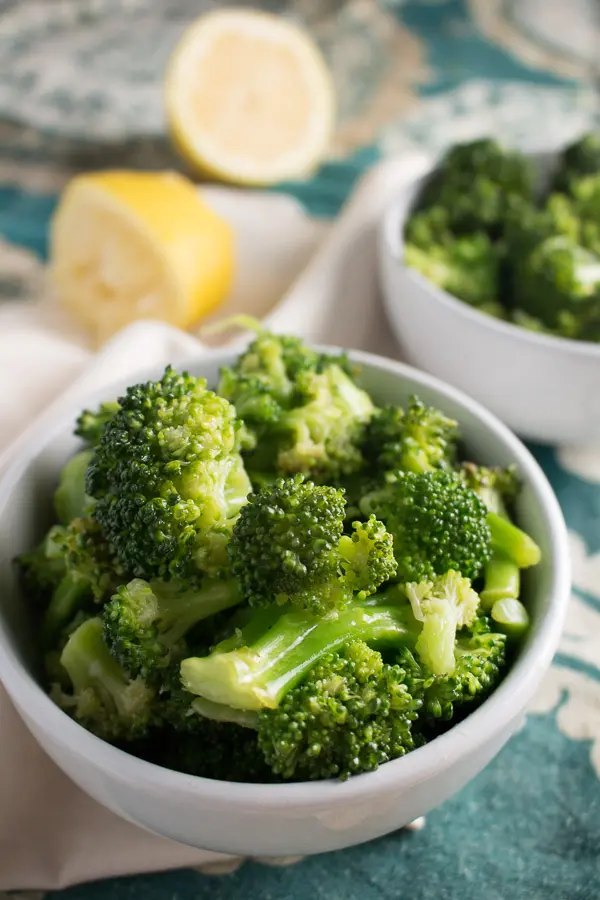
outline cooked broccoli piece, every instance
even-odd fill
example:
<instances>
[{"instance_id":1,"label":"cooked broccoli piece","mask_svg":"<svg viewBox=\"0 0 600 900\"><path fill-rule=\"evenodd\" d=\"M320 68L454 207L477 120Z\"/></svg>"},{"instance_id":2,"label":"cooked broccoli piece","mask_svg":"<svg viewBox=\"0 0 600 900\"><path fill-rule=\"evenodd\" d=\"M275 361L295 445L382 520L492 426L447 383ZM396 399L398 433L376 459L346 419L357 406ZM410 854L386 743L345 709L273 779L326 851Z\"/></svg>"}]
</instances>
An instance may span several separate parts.
<instances>
[{"instance_id":1,"label":"cooked broccoli piece","mask_svg":"<svg viewBox=\"0 0 600 900\"><path fill-rule=\"evenodd\" d=\"M471 708L483 701L500 680L506 661L506 639L504 634L492 632L486 619L482 617L476 620L472 628L459 630L454 649L454 668L451 674L433 675L426 665L419 661L413 652L406 647L400 651L398 662L405 670L408 689L412 692L421 691L423 698L422 719L449 721L453 719L458 709Z\"/></svg>"},{"instance_id":2,"label":"cooked broccoli piece","mask_svg":"<svg viewBox=\"0 0 600 900\"><path fill-rule=\"evenodd\" d=\"M111 655L103 639L103 624L99 616L88 619L78 626L69 637L60 656L60 662L69 677L71 689L66 691L58 685L53 686L52 696L56 703L86 728L107 741L128 741L144 736L156 722L156 698L154 693L140 678L130 679Z\"/></svg>"},{"instance_id":3,"label":"cooked broccoli piece","mask_svg":"<svg viewBox=\"0 0 600 900\"><path fill-rule=\"evenodd\" d=\"M448 468L453 466L457 433L457 423L445 416L440 410L427 406L413 395L406 411L391 405L377 411L371 420L367 429L364 453L368 460L379 469L390 471L397 470L418 473L441 468Z\"/></svg>"},{"instance_id":4,"label":"cooked broccoli piece","mask_svg":"<svg viewBox=\"0 0 600 900\"><path fill-rule=\"evenodd\" d=\"M418 271L431 282L455 297L478 309L500 317L504 315L503 308L498 299L500 255L497 245L484 232L447 238L443 243L433 243L426 247L420 247L407 240L405 246L404 261L406 265Z\"/></svg>"},{"instance_id":5,"label":"cooked broccoli piece","mask_svg":"<svg viewBox=\"0 0 600 900\"><path fill-rule=\"evenodd\" d=\"M520 569L538 564L541 555L540 550L530 536L511 523L510 510L520 488L514 468L504 469L500 467L493 468L467 463L462 465L461 474L467 484L478 494L489 510L488 521L490 526L492 553L484 569L484 588L480 595L485 608L489 610L495 601L506 598L518 598L520 590Z\"/></svg>"},{"instance_id":6,"label":"cooked broccoli piece","mask_svg":"<svg viewBox=\"0 0 600 900\"><path fill-rule=\"evenodd\" d=\"M88 491L96 500L95 515L123 566L135 576L145 578L190 577L199 572L215 575L226 563L226 542L251 486L238 449L239 427L234 409L228 401L207 390L205 381L167 367L162 380L133 386L119 402L120 408L104 426L88 471Z\"/></svg>"},{"instance_id":7,"label":"cooked broccoli piece","mask_svg":"<svg viewBox=\"0 0 600 900\"><path fill-rule=\"evenodd\" d=\"M423 191L419 203L420 209L440 205L448 214L450 228L455 235L470 234L483 230L495 238L500 234L510 197L517 196L531 200L534 190L534 171L531 162L520 152L504 150L492 139L479 139L468 143L454 145L447 153L440 166Z\"/></svg>"},{"instance_id":8,"label":"cooked broccoli piece","mask_svg":"<svg viewBox=\"0 0 600 900\"><path fill-rule=\"evenodd\" d=\"M405 672L401 666L384 664L381 655L360 641L347 643L340 651L324 655L298 685L286 694L277 708L264 710L259 713L258 742L267 762L275 774L287 779L310 780L337 777L345 779L353 775L374 770L383 763L402 756L415 747L412 727L422 704L421 694L412 695L405 683Z\"/></svg>"},{"instance_id":9,"label":"cooked broccoli piece","mask_svg":"<svg viewBox=\"0 0 600 900\"><path fill-rule=\"evenodd\" d=\"M94 501L86 492L86 477L87 469L92 457L92 452L88 449L74 455L63 468L59 477L59 483L54 496L54 505L59 522L67 524L73 519L88 515L92 510Z\"/></svg>"},{"instance_id":10,"label":"cooked broccoli piece","mask_svg":"<svg viewBox=\"0 0 600 900\"><path fill-rule=\"evenodd\" d=\"M242 596L238 584L232 580L204 579L196 586L174 580L163 582L134 579L121 587L103 609L103 619L105 640L113 656L132 677L140 676L149 684L162 683L165 668L175 659L183 657L188 652L185 637L197 623L241 602Z\"/></svg>"},{"instance_id":11,"label":"cooked broccoli piece","mask_svg":"<svg viewBox=\"0 0 600 900\"><path fill-rule=\"evenodd\" d=\"M40 545L31 553L22 555L17 560L22 576L25 591L43 611L40 636L42 646L49 647L78 610L89 610L95 601L100 603L108 597L120 582L122 571L102 536L96 521L90 518L76 518L68 525L57 525L52 527Z\"/></svg>"},{"instance_id":12,"label":"cooked broccoli piece","mask_svg":"<svg viewBox=\"0 0 600 900\"><path fill-rule=\"evenodd\" d=\"M246 456L247 468L259 483L272 480L272 474L283 475L303 473L319 480L334 480L359 470L363 464L360 446L365 426L375 408L368 394L356 385L346 360L342 357L330 357L309 349L299 339L261 331L234 368L222 369L219 393L233 403L250 434L254 447Z\"/></svg>"},{"instance_id":13,"label":"cooked broccoli piece","mask_svg":"<svg viewBox=\"0 0 600 900\"><path fill-rule=\"evenodd\" d=\"M591 133L583 136L566 148L562 156L555 178L555 189L568 192L574 178L600 173L600 134Z\"/></svg>"},{"instance_id":14,"label":"cooked broccoli piece","mask_svg":"<svg viewBox=\"0 0 600 900\"><path fill-rule=\"evenodd\" d=\"M343 492L333 487L316 485L297 477L278 481L274 486L251 495L234 528L228 549L232 574L240 579L244 595L251 606L287 604L319 613L344 606L358 594L363 598L375 592L380 585L394 575L396 568L391 537L373 516L366 523L354 522L352 535L344 535L345 503Z\"/></svg>"},{"instance_id":15,"label":"cooked broccoli piece","mask_svg":"<svg viewBox=\"0 0 600 900\"><path fill-rule=\"evenodd\" d=\"M503 632L508 638L520 640L527 632L529 627L529 616L527 610L521 601L513 596L507 596L496 600L491 607L490 616L499 631Z\"/></svg>"},{"instance_id":16,"label":"cooked broccoli piece","mask_svg":"<svg viewBox=\"0 0 600 900\"><path fill-rule=\"evenodd\" d=\"M588 320L600 317L600 259L567 237L559 235L542 240L520 263L513 286L513 302L518 309L541 322L543 326L554 332L573 332L568 335L575 338L584 332Z\"/></svg>"},{"instance_id":17,"label":"cooked broccoli piece","mask_svg":"<svg viewBox=\"0 0 600 900\"><path fill-rule=\"evenodd\" d=\"M394 552L398 564L397 579L402 582L419 581L443 574L453 569L468 578L476 577L490 557L490 532L487 509L475 492L469 489L458 475L440 470L421 473L399 472L389 475L386 485L361 500L361 509L364 515L374 515L384 523L394 540Z\"/></svg>"},{"instance_id":18,"label":"cooked broccoli piece","mask_svg":"<svg viewBox=\"0 0 600 900\"><path fill-rule=\"evenodd\" d=\"M257 710L277 707L285 695L298 684L320 658L353 640L362 640L370 646L389 646L414 645L420 629L407 602L393 602L385 597L379 602L352 603L342 611L325 617L319 617L305 611L285 612L261 633L251 622L234 641L225 641L223 646L217 646L208 656L186 658L181 664L181 678L184 689L216 703L244 710ZM269 611L257 610L258 615Z\"/></svg>"},{"instance_id":19,"label":"cooked broccoli piece","mask_svg":"<svg viewBox=\"0 0 600 900\"><path fill-rule=\"evenodd\" d=\"M449 675L455 671L455 648L457 631L462 628L473 625L478 614L480 601L478 594L473 590L470 580L461 576L458 572L450 571L432 581L426 579L418 583L409 583L404 586L416 620L424 623L416 644L416 651L420 659L434 675Z\"/></svg>"},{"instance_id":20,"label":"cooked broccoli piece","mask_svg":"<svg viewBox=\"0 0 600 900\"><path fill-rule=\"evenodd\" d=\"M150 761L167 768L199 777L228 782L268 784L278 780L267 765L258 744L256 731L239 725L215 721L195 715L195 730L182 734L168 728L158 734L156 740L152 742L154 754Z\"/></svg>"},{"instance_id":21,"label":"cooked broccoli piece","mask_svg":"<svg viewBox=\"0 0 600 900\"><path fill-rule=\"evenodd\" d=\"M39 607L46 607L52 595L65 573L65 563L61 545L64 533L64 526L58 525L53 525L38 545L32 550L17 557L15 561L24 591L29 598Z\"/></svg>"},{"instance_id":22,"label":"cooked broccoli piece","mask_svg":"<svg viewBox=\"0 0 600 900\"><path fill-rule=\"evenodd\" d=\"M75 434L80 437L92 447L98 444L105 426L114 416L121 406L118 401L103 402L98 409L94 411L90 410L84 410L77 420Z\"/></svg>"}]
</instances>

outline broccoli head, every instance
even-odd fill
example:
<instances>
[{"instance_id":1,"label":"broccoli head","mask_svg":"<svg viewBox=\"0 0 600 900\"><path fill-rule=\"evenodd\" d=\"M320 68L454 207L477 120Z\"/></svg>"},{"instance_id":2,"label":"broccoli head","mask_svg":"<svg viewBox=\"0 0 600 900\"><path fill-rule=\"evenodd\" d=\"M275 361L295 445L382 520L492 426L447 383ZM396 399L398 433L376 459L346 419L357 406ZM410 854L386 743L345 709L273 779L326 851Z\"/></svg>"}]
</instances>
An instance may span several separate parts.
<instances>
[{"instance_id":1,"label":"broccoli head","mask_svg":"<svg viewBox=\"0 0 600 900\"><path fill-rule=\"evenodd\" d=\"M473 625L478 615L480 599L477 593L472 588L470 580L453 571L449 571L432 581L424 580L418 583L409 583L404 586L416 620L424 623L416 644L416 650L420 659L434 675L452 675L455 670L456 636L459 629Z\"/></svg>"},{"instance_id":2,"label":"broccoli head","mask_svg":"<svg viewBox=\"0 0 600 900\"><path fill-rule=\"evenodd\" d=\"M162 683L165 669L175 659L184 657L188 649L184 638L196 624L240 602L242 598L237 583L230 580L205 578L197 585L190 586L175 579L165 582L154 581L150 583L137 578L120 587L103 609L104 636L111 653L132 677L140 676L148 683Z\"/></svg>"},{"instance_id":3,"label":"broccoli head","mask_svg":"<svg viewBox=\"0 0 600 900\"><path fill-rule=\"evenodd\" d=\"M83 726L105 740L113 742L134 740L144 736L156 723L156 698L154 692L139 678L131 679L112 657L104 641L102 620L97 616L83 621L70 635L60 656L60 664L67 674L70 682L70 690L64 690L60 685L54 685L51 694L56 703Z\"/></svg>"},{"instance_id":4,"label":"broccoli head","mask_svg":"<svg viewBox=\"0 0 600 900\"><path fill-rule=\"evenodd\" d=\"M515 279L513 290L513 302L517 309L539 321L546 327L555 333L574 338L582 336L589 320L600 317L600 259L575 242L564 236L554 236L542 241L522 261L518 270L519 277Z\"/></svg>"},{"instance_id":5,"label":"broccoli head","mask_svg":"<svg viewBox=\"0 0 600 900\"><path fill-rule=\"evenodd\" d=\"M391 537L380 522L373 517L366 523L354 523L352 535L342 535L345 516L345 501L343 492L333 487L316 485L297 477L278 481L273 487L251 494L234 528L228 550L233 575L240 579L244 594L251 606L287 604L320 613L343 607L357 594L365 596L374 592L380 584L392 577L396 569Z\"/></svg>"},{"instance_id":6,"label":"broccoli head","mask_svg":"<svg viewBox=\"0 0 600 900\"><path fill-rule=\"evenodd\" d=\"M122 565L135 576L146 578L190 577L199 572L216 573L226 562L226 544L233 525L250 489L250 485L238 448L239 426L234 409L228 401L207 390L205 381L167 367L162 380L133 386L119 402L119 409L104 426L88 471L88 491L96 499L95 514L108 540L114 548Z\"/></svg>"},{"instance_id":7,"label":"broccoli head","mask_svg":"<svg viewBox=\"0 0 600 900\"><path fill-rule=\"evenodd\" d=\"M234 404L252 439L246 462L254 480L261 483L271 475L280 476L302 473L322 481L333 480L359 470L364 462L359 447L365 426L374 408L370 396L355 384L350 367L344 357L331 357L307 348L300 339L261 332L235 367L222 369L219 392Z\"/></svg>"},{"instance_id":8,"label":"broccoli head","mask_svg":"<svg viewBox=\"0 0 600 900\"><path fill-rule=\"evenodd\" d=\"M500 255L498 246L483 232L464 235L452 236L445 239L443 243L433 243L423 248L409 241L405 245L404 263L410 267L418 271L431 282L455 297L478 309L500 317L504 317L504 311L498 299L498 290Z\"/></svg>"},{"instance_id":9,"label":"broccoli head","mask_svg":"<svg viewBox=\"0 0 600 900\"><path fill-rule=\"evenodd\" d=\"M384 665L381 655L359 640L348 644L338 652L327 654L309 671L300 684L289 692L276 709L263 710L259 715L258 742L267 762L274 773L286 779L307 780L337 777L345 779L353 775L374 770L383 763L402 756L416 745L411 729L422 704L422 691L413 696L405 682L405 671L400 665Z\"/></svg>"},{"instance_id":10,"label":"broccoli head","mask_svg":"<svg viewBox=\"0 0 600 900\"><path fill-rule=\"evenodd\" d=\"M531 163L521 152L504 150L496 141L489 139L479 139L468 143L455 145L448 151L439 168L425 188L420 199L420 207L441 206L449 214L449 226L454 234L470 234L483 230L495 238L500 234L511 197L516 196L531 200L534 189L534 171Z\"/></svg>"},{"instance_id":11,"label":"broccoli head","mask_svg":"<svg viewBox=\"0 0 600 900\"><path fill-rule=\"evenodd\" d=\"M419 581L454 570L469 579L479 574L490 555L490 532L487 509L476 493L466 486L457 474L440 470L422 473L400 472L390 474L384 486L363 498L360 505L363 514L377 516L393 536L395 556L398 564L397 579L403 582Z\"/></svg>"},{"instance_id":12,"label":"broccoli head","mask_svg":"<svg viewBox=\"0 0 600 900\"><path fill-rule=\"evenodd\" d=\"M584 135L564 150L555 178L555 189L562 191L568 191L574 178L600 173L600 134L590 133Z\"/></svg>"},{"instance_id":13,"label":"broccoli head","mask_svg":"<svg viewBox=\"0 0 600 900\"><path fill-rule=\"evenodd\" d=\"M412 396L407 411L391 405L377 411L371 420L367 429L364 451L366 458L379 469L389 471L398 470L418 473L440 468L449 468L453 464L457 434L457 423L445 416L440 410L427 406L417 398Z\"/></svg>"},{"instance_id":14,"label":"broccoli head","mask_svg":"<svg viewBox=\"0 0 600 900\"><path fill-rule=\"evenodd\" d=\"M406 683L411 692L421 691L423 699L421 718L428 721L436 720L449 721L455 718L458 710L470 710L483 701L500 680L506 661L506 639L504 634L491 631L488 620L480 616L471 628L464 628L458 632L454 650L454 668L451 674L434 675L408 647L401 648L397 663L406 671Z\"/></svg>"},{"instance_id":15,"label":"broccoli head","mask_svg":"<svg viewBox=\"0 0 600 900\"><path fill-rule=\"evenodd\" d=\"M88 444L93 447L99 442L102 433L105 426L113 417L120 408L119 401L109 401L101 404L97 410L84 410L78 418L76 423L75 434L80 437Z\"/></svg>"}]
</instances>

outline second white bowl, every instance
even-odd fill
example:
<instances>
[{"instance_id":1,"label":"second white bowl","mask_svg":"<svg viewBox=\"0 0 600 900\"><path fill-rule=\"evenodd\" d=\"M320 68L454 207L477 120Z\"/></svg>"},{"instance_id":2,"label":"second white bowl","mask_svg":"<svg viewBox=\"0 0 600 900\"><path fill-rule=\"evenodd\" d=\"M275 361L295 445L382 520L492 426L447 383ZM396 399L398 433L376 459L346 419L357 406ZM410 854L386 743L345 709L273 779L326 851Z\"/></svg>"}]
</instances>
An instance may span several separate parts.
<instances>
[{"instance_id":1,"label":"second white bowl","mask_svg":"<svg viewBox=\"0 0 600 900\"><path fill-rule=\"evenodd\" d=\"M408 361L459 388L486 406L511 428L526 439L564 445L600 445L600 345L533 333L480 312L450 295L404 263L404 227L424 179L419 179L394 200L381 222L378 245L381 286L388 317L404 355Z\"/></svg>"}]
</instances>

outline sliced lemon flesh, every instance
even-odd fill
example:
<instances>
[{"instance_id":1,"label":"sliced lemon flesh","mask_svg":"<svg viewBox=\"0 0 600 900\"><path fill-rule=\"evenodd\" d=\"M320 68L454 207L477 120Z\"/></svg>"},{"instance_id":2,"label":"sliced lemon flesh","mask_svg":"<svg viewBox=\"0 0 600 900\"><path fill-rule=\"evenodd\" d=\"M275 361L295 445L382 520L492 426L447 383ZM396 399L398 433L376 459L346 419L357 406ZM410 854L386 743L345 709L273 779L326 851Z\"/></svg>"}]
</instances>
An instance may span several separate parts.
<instances>
[{"instance_id":1,"label":"sliced lemon flesh","mask_svg":"<svg viewBox=\"0 0 600 900\"><path fill-rule=\"evenodd\" d=\"M78 176L68 184L52 220L50 232L50 276L58 300L92 335L98 345L128 324L139 319L157 319L186 329L218 306L224 299L231 284L233 272L233 238L229 225L204 204L193 183L175 172L106 171Z\"/></svg>"},{"instance_id":2,"label":"sliced lemon flesh","mask_svg":"<svg viewBox=\"0 0 600 900\"><path fill-rule=\"evenodd\" d=\"M334 119L334 93L329 72L319 49L303 29L277 16L253 10L228 9L216 11L201 17L187 30L173 54L167 69L165 85L165 100L167 117L174 142L190 165L201 172L221 180L247 185L265 185L307 174L321 161L330 140Z\"/></svg>"}]
</instances>

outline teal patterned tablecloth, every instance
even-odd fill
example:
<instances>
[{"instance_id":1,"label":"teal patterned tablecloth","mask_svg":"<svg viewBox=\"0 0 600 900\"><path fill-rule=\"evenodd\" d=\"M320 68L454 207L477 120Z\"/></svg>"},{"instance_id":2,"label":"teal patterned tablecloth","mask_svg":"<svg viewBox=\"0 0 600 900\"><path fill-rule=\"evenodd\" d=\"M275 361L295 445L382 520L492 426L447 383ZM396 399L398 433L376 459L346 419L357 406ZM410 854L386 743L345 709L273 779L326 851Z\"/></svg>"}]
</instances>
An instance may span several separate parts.
<instances>
[{"instance_id":1,"label":"teal patterned tablecloth","mask_svg":"<svg viewBox=\"0 0 600 900\"><path fill-rule=\"evenodd\" d=\"M470 786L429 816L423 831L396 833L367 845L282 866L247 863L220 877L187 871L112 880L60 891L55 900L247 900L455 900L598 900L600 896L600 455L533 446L562 503L571 537L575 582L568 624L556 661L526 725L495 760ZM381 155L421 148L438 151L451 142L489 132L528 149L552 149L600 123L600 6L597 0L296 0L287 3L271 0L261 5L299 17L315 32L331 63L339 93L341 116L332 158L309 183L285 185L316 216L334 216L364 169ZM187 22L212 3L195 0L38 0L0 1L0 299L26 294L27 252L44 258L48 221L63 181L76 170L109 165L152 167L175 164L164 137L159 84L164 60Z\"/></svg>"}]
</instances>

